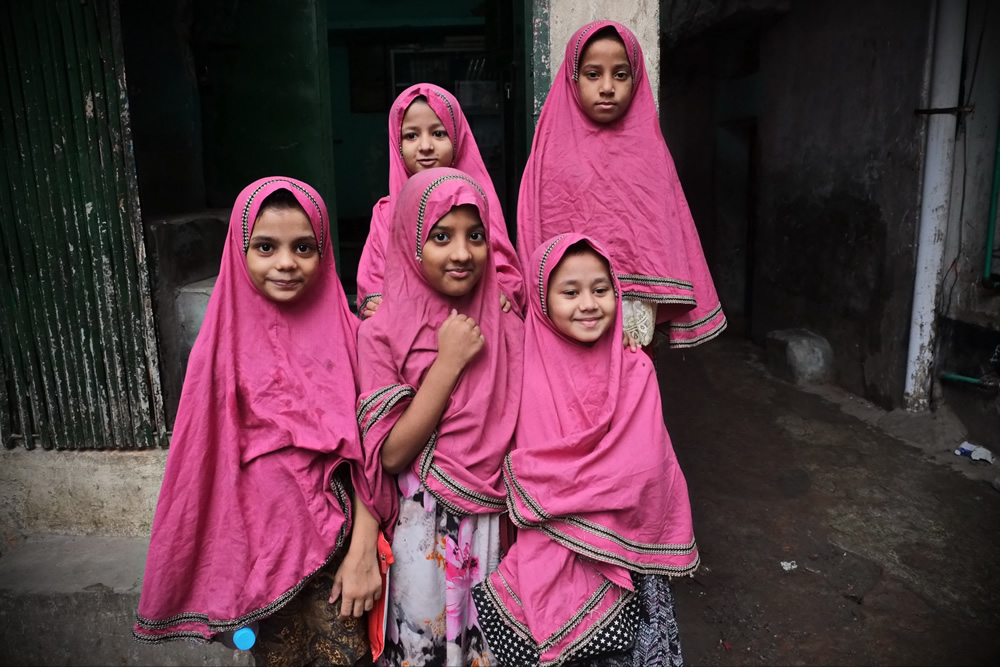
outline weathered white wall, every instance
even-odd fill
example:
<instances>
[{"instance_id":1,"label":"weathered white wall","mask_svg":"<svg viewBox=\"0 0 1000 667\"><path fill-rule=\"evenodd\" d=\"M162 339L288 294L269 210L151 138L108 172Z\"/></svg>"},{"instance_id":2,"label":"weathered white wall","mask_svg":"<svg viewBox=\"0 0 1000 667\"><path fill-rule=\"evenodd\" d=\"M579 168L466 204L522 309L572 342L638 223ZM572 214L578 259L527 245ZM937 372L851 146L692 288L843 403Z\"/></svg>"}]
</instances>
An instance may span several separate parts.
<instances>
[{"instance_id":1,"label":"weathered white wall","mask_svg":"<svg viewBox=\"0 0 1000 667\"><path fill-rule=\"evenodd\" d=\"M595 20L608 19L624 24L634 33L639 41L644 53L646 67L655 100L659 100L660 37L659 32L659 0L535 0L532 30L536 44L533 67L534 81L535 120L554 77L562 63L566 45L574 32L583 25ZM548 40L548 49L543 43Z\"/></svg>"},{"instance_id":2,"label":"weathered white wall","mask_svg":"<svg viewBox=\"0 0 1000 667\"><path fill-rule=\"evenodd\" d=\"M968 5L965 45L967 67L962 104L974 106L974 111L963 116L955 143L955 153L948 227L940 289L940 314L950 318L1000 332L1000 298L996 292L982 287L994 163L997 153L997 138L1000 128L1000 13L990 0L972 0ZM994 273L999 268L994 261Z\"/></svg>"},{"instance_id":3,"label":"weathered white wall","mask_svg":"<svg viewBox=\"0 0 1000 667\"><path fill-rule=\"evenodd\" d=\"M0 450L0 557L29 534L97 535L131 537L147 536L150 530L167 456L166 450L97 452L28 450Z\"/></svg>"}]
</instances>

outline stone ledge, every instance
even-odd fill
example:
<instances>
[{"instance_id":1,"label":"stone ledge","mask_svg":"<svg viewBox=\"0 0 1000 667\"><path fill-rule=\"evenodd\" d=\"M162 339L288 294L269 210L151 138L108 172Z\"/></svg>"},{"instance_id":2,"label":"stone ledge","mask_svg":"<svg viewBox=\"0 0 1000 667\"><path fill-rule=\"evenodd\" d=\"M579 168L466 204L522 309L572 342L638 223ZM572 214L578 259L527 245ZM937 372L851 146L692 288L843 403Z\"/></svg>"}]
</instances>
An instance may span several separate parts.
<instances>
[{"instance_id":1,"label":"stone ledge","mask_svg":"<svg viewBox=\"0 0 1000 667\"><path fill-rule=\"evenodd\" d=\"M141 644L132 639L131 632L140 592L148 539L140 538L43 536L30 538L0 559L0 665L156 665L249 666L254 663L250 654L228 649L222 645L179 641L152 646Z\"/></svg>"}]
</instances>

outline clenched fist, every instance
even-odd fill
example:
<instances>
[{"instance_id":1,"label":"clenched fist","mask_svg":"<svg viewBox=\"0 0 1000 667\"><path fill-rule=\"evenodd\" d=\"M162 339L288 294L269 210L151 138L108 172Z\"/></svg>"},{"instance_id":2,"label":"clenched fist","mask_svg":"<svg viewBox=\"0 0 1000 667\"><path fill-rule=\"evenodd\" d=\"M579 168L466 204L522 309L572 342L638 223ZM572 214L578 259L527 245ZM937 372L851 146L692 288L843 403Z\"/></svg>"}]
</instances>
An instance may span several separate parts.
<instances>
[{"instance_id":1,"label":"clenched fist","mask_svg":"<svg viewBox=\"0 0 1000 667\"><path fill-rule=\"evenodd\" d=\"M463 369L479 352L485 344L485 340L480 328L473 319L459 313L453 309L438 331L438 358L455 366L457 370Z\"/></svg>"}]
</instances>

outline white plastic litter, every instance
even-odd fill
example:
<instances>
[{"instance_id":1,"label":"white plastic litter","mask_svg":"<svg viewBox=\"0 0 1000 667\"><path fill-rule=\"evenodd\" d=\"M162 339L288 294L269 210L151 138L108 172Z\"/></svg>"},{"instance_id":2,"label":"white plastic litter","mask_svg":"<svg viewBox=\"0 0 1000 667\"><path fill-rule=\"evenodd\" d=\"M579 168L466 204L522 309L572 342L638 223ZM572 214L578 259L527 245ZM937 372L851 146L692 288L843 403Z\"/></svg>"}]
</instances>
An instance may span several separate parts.
<instances>
[{"instance_id":1,"label":"white plastic litter","mask_svg":"<svg viewBox=\"0 0 1000 667\"><path fill-rule=\"evenodd\" d=\"M796 561L781 561L780 564L784 571L790 571L795 569L798 567Z\"/></svg>"},{"instance_id":2,"label":"white plastic litter","mask_svg":"<svg viewBox=\"0 0 1000 667\"><path fill-rule=\"evenodd\" d=\"M994 457L991 451L984 447L973 444L967 441L965 441L954 451L955 455L969 457L973 460L981 460L991 464L994 463Z\"/></svg>"}]
</instances>

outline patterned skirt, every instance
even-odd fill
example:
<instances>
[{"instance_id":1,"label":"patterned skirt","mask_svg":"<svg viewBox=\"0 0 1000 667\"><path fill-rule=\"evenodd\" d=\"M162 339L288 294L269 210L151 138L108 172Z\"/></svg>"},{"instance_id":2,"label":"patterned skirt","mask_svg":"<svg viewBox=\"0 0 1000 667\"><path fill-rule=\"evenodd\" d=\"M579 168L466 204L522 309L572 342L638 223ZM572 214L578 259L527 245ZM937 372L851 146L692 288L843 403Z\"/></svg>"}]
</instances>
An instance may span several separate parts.
<instances>
[{"instance_id":1,"label":"patterned skirt","mask_svg":"<svg viewBox=\"0 0 1000 667\"><path fill-rule=\"evenodd\" d=\"M291 601L271 616L260 621L256 643L250 650L257 667L342 667L371 665L371 652L368 640L366 619L350 617L343 619L339 617L340 602L329 603L334 576L346 549L341 554L311 578Z\"/></svg>"},{"instance_id":2,"label":"patterned skirt","mask_svg":"<svg viewBox=\"0 0 1000 667\"><path fill-rule=\"evenodd\" d=\"M430 667L456 666L483 667L496 665L482 634L471 595L472 587L483 580L499 563L499 514L454 515L437 503L412 472L408 471L397 477L401 492L400 513L392 543L395 562L390 568L385 651L378 664L385 666Z\"/></svg>"},{"instance_id":3,"label":"patterned skirt","mask_svg":"<svg viewBox=\"0 0 1000 667\"><path fill-rule=\"evenodd\" d=\"M672 594L667 577L655 575L633 575L636 593L632 601L614 621L600 631L580 649L566 665L574 667L682 667L683 662ZM474 592L482 624L494 652L500 660L497 664L507 667L537 667L539 660L537 648L527 643L507 627L504 620L488 600L481 587L477 587Z\"/></svg>"}]
</instances>

